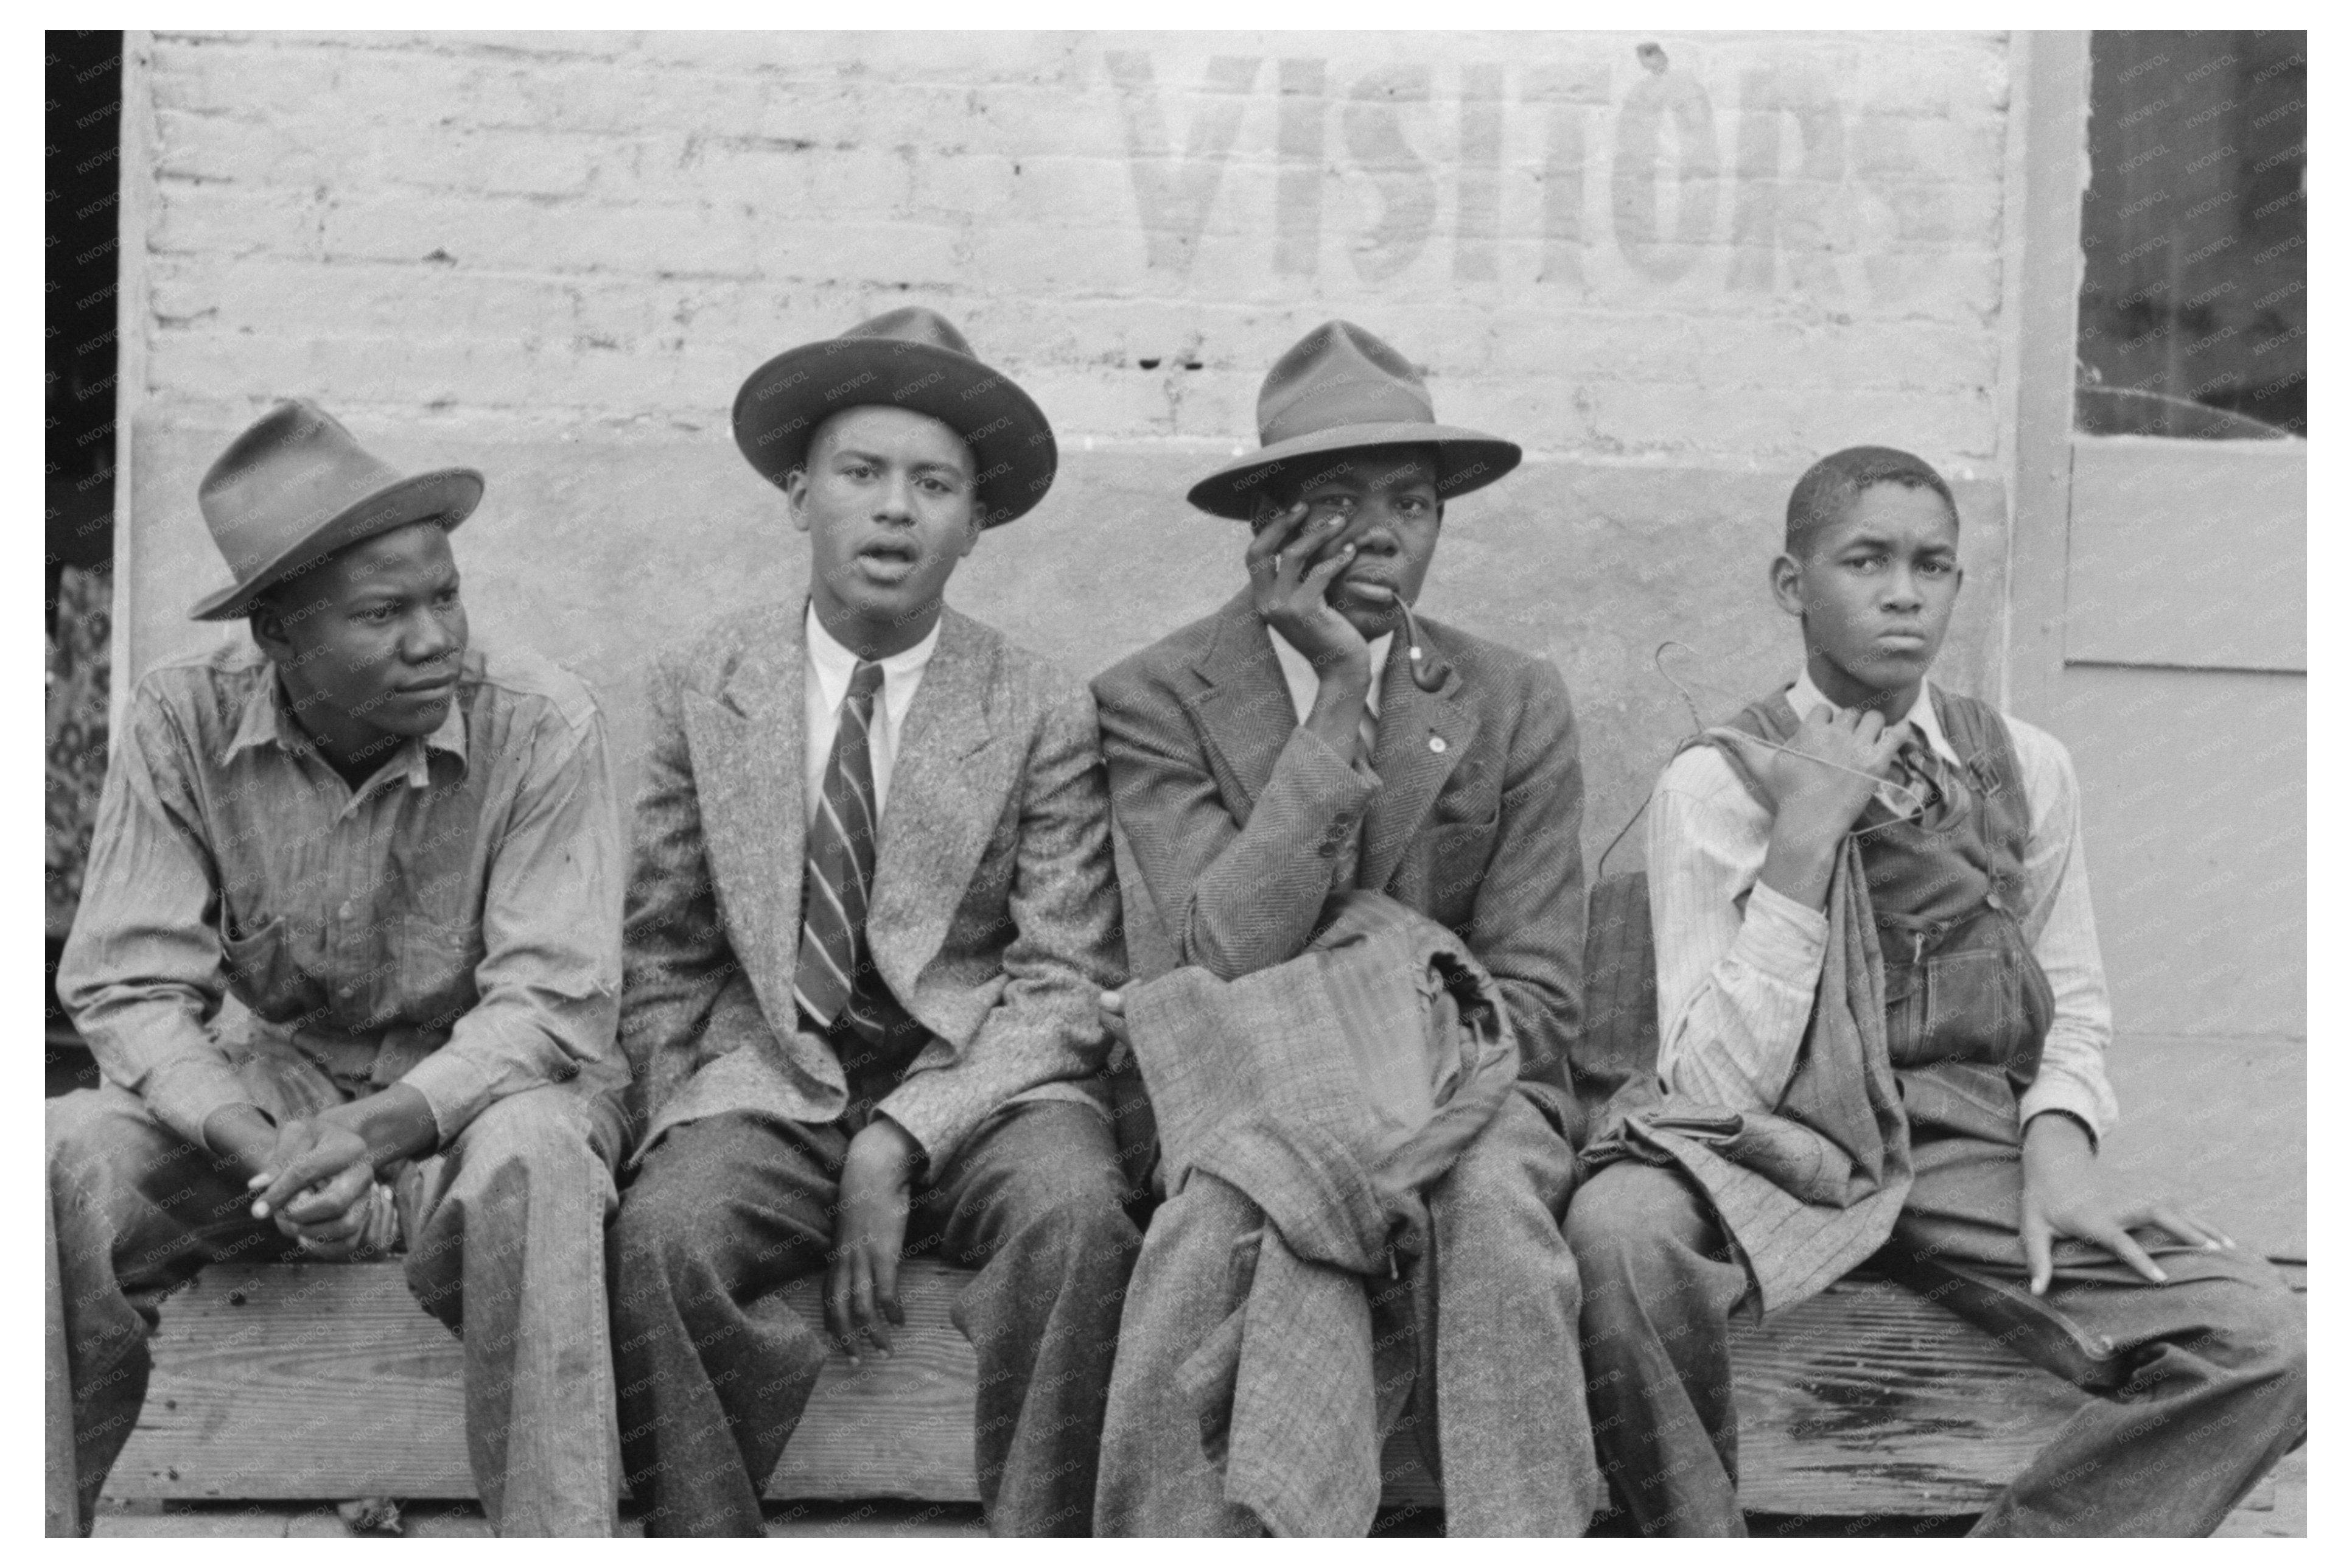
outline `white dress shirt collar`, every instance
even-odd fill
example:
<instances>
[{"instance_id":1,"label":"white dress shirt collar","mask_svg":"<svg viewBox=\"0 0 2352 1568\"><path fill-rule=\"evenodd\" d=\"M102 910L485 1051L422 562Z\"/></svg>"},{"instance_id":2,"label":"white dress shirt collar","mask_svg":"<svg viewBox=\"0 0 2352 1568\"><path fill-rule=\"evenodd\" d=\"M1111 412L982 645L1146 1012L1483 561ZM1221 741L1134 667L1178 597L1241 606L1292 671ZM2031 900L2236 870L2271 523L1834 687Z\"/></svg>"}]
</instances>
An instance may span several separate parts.
<instances>
[{"instance_id":1,"label":"white dress shirt collar","mask_svg":"<svg viewBox=\"0 0 2352 1568\"><path fill-rule=\"evenodd\" d=\"M1299 723L1306 722L1321 683L1315 664L1268 624L1265 628L1278 661ZM1366 707L1376 716L1380 711L1382 676L1393 633L1385 633L1369 644L1371 677L1366 697Z\"/></svg>"},{"instance_id":2,"label":"white dress shirt collar","mask_svg":"<svg viewBox=\"0 0 2352 1568\"><path fill-rule=\"evenodd\" d=\"M812 601L805 613L805 642L810 662L822 690L825 709L836 712L861 658L832 636L816 615ZM918 644L878 661L884 672L883 703L893 723L902 720L920 674L936 650L940 632L937 621Z\"/></svg>"},{"instance_id":3,"label":"white dress shirt collar","mask_svg":"<svg viewBox=\"0 0 2352 1568\"><path fill-rule=\"evenodd\" d=\"M1912 709L1900 721L1908 721L1934 752L1957 768L1962 763L1943 732L1931 700L1929 683L1923 680ZM1801 672L1786 694L1788 701L1801 721L1817 710L1836 707L1811 679L1809 671Z\"/></svg>"},{"instance_id":4,"label":"white dress shirt collar","mask_svg":"<svg viewBox=\"0 0 2352 1568\"><path fill-rule=\"evenodd\" d=\"M814 818L839 723L840 711L859 658L824 629L811 603L804 616L805 678L803 775L805 816ZM927 665L938 647L940 627L936 623L917 645L878 661L884 677L876 721L869 728L868 757L875 785L877 811L886 811L901 731Z\"/></svg>"}]
</instances>

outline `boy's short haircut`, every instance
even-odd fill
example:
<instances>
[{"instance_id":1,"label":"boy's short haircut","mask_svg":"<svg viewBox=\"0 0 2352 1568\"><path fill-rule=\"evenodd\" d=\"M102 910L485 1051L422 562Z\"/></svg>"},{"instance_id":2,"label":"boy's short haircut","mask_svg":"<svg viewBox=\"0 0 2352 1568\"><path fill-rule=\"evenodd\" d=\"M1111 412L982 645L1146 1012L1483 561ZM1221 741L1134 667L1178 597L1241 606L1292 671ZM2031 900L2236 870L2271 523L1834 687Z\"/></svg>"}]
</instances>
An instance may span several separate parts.
<instances>
[{"instance_id":1,"label":"boy's short haircut","mask_svg":"<svg viewBox=\"0 0 2352 1568\"><path fill-rule=\"evenodd\" d=\"M1932 466L1911 453L1884 447L1865 446L1844 448L1820 459L1801 477L1790 495L1786 515L1784 552L1802 559L1821 530L1843 519L1855 500L1872 486L1886 483L1929 489L1941 498L1958 525L1958 509L1948 484Z\"/></svg>"}]
</instances>

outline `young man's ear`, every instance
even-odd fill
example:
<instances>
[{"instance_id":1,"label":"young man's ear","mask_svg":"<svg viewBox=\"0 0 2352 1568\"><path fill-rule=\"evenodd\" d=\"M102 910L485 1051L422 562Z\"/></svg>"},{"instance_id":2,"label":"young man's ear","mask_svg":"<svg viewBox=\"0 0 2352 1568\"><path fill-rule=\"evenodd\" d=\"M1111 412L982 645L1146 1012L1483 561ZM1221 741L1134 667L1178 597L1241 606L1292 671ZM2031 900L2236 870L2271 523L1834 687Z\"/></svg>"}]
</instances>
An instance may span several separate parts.
<instances>
[{"instance_id":1,"label":"young man's ear","mask_svg":"<svg viewBox=\"0 0 2352 1568\"><path fill-rule=\"evenodd\" d=\"M1774 558L1768 570L1770 585L1775 600L1785 613L1801 619L1805 612L1802 586L1803 565L1796 556L1784 552Z\"/></svg>"},{"instance_id":2,"label":"young man's ear","mask_svg":"<svg viewBox=\"0 0 2352 1568\"><path fill-rule=\"evenodd\" d=\"M805 463L786 472L782 486L787 500L788 512L795 530L806 533L811 526L804 505L810 485Z\"/></svg>"},{"instance_id":3,"label":"young man's ear","mask_svg":"<svg viewBox=\"0 0 2352 1568\"><path fill-rule=\"evenodd\" d=\"M295 652L286 627L280 607L271 595L266 593L249 606L247 614L249 628L257 643L273 662L283 663L290 661Z\"/></svg>"}]
</instances>

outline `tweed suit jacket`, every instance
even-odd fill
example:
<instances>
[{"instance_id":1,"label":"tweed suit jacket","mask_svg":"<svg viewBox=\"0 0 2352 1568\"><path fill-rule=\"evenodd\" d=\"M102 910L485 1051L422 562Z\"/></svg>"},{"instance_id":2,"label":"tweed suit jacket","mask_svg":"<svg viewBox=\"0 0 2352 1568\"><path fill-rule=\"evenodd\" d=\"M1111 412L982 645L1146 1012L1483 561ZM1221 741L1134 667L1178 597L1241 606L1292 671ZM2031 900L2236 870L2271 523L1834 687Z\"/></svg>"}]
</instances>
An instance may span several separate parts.
<instances>
[{"instance_id":1,"label":"tweed suit jacket","mask_svg":"<svg viewBox=\"0 0 2352 1568\"><path fill-rule=\"evenodd\" d=\"M1436 694L1414 685L1397 637L1383 679L1373 782L1298 722L1267 633L1244 591L1220 609L1104 672L1094 680L1117 819L1142 886L1126 889L1131 923L1143 913L1166 937L1160 954L1136 954L1139 972L1197 963L1226 981L1287 961L1307 947L1331 888L1335 858L1361 819L1360 887L1381 891L1454 931L1496 981L1520 1044L1522 1078L1565 1088L1569 1051L1581 1022L1584 908L1580 834L1583 788L1574 719L1565 685L1549 662L1424 618L1419 622L1429 648L1451 671ZM1573 1136L1580 1118L1573 1105L1559 1108Z\"/></svg>"},{"instance_id":2,"label":"tweed suit jacket","mask_svg":"<svg viewBox=\"0 0 2352 1568\"><path fill-rule=\"evenodd\" d=\"M932 1037L880 1107L920 1142L933 1174L987 1116L1016 1099L1103 1100L1098 1078L1108 1042L1099 1026L1097 994L1125 980L1105 787L1091 698L1076 679L951 608L944 610L938 645L907 713L882 823L868 916L868 943L883 981ZM688 648L656 657L650 670L651 734L626 903L621 1040L636 1072L639 1158L669 1126L728 1111L759 1110L802 1121L833 1121L846 1108L847 1082L828 1044L797 1029L793 984L800 942L805 846L803 607L798 600L730 616Z\"/></svg>"}]
</instances>

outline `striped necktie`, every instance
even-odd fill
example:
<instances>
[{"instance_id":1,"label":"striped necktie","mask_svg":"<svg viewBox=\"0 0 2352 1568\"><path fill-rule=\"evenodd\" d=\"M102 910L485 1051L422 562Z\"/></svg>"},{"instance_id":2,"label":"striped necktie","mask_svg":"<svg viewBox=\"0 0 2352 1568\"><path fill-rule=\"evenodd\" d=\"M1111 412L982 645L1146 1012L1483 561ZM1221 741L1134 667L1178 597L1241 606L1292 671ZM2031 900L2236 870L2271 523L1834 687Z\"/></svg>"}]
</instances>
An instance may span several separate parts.
<instances>
[{"instance_id":1,"label":"striped necktie","mask_svg":"<svg viewBox=\"0 0 2352 1568\"><path fill-rule=\"evenodd\" d=\"M1934 750L1919 729L1906 721L1895 761L1901 781L1916 791L1922 805L1919 815L1922 819L1948 816L1968 803L1967 786ZM1889 809L1900 816L1906 813L1894 802L1888 802Z\"/></svg>"},{"instance_id":2,"label":"striped necktie","mask_svg":"<svg viewBox=\"0 0 2352 1568\"><path fill-rule=\"evenodd\" d=\"M884 681L880 664L860 660L854 670L824 773L818 809L808 829L803 930L793 989L799 1005L821 1025L830 1026L848 1009L847 1022L870 1037L879 1037L885 1022L852 1005L860 976L871 973L866 939L867 901L875 872L878 821L869 742L875 699Z\"/></svg>"}]
</instances>

